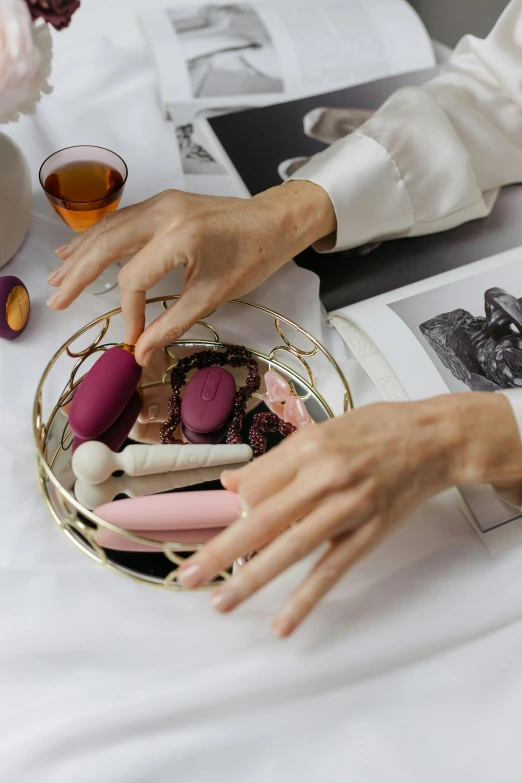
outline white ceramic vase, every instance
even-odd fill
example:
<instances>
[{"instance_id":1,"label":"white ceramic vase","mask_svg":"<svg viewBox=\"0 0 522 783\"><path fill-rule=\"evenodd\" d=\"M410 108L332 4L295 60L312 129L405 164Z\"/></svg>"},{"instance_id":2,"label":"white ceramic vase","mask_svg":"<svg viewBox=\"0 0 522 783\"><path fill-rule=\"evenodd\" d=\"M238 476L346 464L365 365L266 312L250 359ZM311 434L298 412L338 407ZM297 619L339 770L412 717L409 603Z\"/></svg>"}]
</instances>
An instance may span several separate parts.
<instances>
[{"instance_id":1,"label":"white ceramic vase","mask_svg":"<svg viewBox=\"0 0 522 783\"><path fill-rule=\"evenodd\" d=\"M21 245L29 227L31 211L32 197L31 177L28 163L21 149L9 136L0 131L0 268L4 266L15 254Z\"/></svg>"}]
</instances>

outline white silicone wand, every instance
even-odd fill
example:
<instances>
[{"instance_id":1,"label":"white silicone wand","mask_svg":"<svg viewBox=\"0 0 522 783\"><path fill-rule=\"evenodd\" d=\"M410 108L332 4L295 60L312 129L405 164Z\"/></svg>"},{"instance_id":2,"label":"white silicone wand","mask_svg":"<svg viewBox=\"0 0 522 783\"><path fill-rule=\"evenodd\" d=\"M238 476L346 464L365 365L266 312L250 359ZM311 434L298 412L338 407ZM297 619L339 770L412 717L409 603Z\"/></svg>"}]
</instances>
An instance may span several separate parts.
<instances>
[{"instance_id":1,"label":"white silicone wand","mask_svg":"<svg viewBox=\"0 0 522 783\"><path fill-rule=\"evenodd\" d=\"M240 467L236 464L164 473L147 476L131 477L124 475L116 477L111 477L101 484L93 485L77 480L74 489L76 499L86 508L92 510L111 501L119 494L124 494L130 497L138 497L151 495L198 484L218 480L222 471L226 469Z\"/></svg>"},{"instance_id":2,"label":"white silicone wand","mask_svg":"<svg viewBox=\"0 0 522 783\"><path fill-rule=\"evenodd\" d=\"M205 467L219 466L249 462L252 457L252 450L249 445L243 444L195 445L149 445L141 444L128 446L121 452L115 453L99 441L90 441L78 447L72 458L72 469L77 478L86 483L93 484L103 483L113 473L120 470L131 476L140 476Z\"/></svg>"}]
</instances>

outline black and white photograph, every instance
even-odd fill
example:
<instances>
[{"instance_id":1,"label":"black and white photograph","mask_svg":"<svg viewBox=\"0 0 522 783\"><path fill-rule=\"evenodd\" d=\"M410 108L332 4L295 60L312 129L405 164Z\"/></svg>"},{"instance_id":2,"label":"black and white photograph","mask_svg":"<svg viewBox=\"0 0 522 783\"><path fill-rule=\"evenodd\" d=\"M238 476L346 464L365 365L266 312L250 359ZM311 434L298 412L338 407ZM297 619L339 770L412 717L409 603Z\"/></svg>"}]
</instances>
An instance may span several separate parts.
<instances>
[{"instance_id":1,"label":"black and white photograph","mask_svg":"<svg viewBox=\"0 0 522 783\"><path fill-rule=\"evenodd\" d=\"M230 116L220 116L208 120L211 128L249 192L253 195L279 184L297 171L314 155L360 127L394 91L406 86L420 86L435 75L436 70L427 70L384 79L361 85L275 105L252 109ZM390 240L328 255L328 262L311 247L295 258L298 264L315 272L321 280L321 300L329 311L353 304L516 247L522 243L522 186L514 185L502 189L491 214L486 218L469 222L451 230L426 236Z\"/></svg>"},{"instance_id":2,"label":"black and white photograph","mask_svg":"<svg viewBox=\"0 0 522 783\"><path fill-rule=\"evenodd\" d=\"M223 175L227 171L223 167L198 140L198 128L194 123L190 122L185 124L175 126L176 137L181 158L183 173L187 175L198 175L202 174L219 175Z\"/></svg>"},{"instance_id":3,"label":"black and white photograph","mask_svg":"<svg viewBox=\"0 0 522 783\"><path fill-rule=\"evenodd\" d=\"M174 126L183 173L187 175L204 176L227 176L227 169L216 157L215 153L211 148L210 141L203 131L201 125L203 119L243 110L250 107L240 106L226 106L220 107L206 106L199 108L192 103L187 104L166 104L166 118Z\"/></svg>"},{"instance_id":4,"label":"black and white photograph","mask_svg":"<svg viewBox=\"0 0 522 783\"><path fill-rule=\"evenodd\" d=\"M522 283L520 272L522 257L518 260L396 302L388 305L408 327L420 343L450 391L497 391L501 389L522 387Z\"/></svg>"},{"instance_id":5,"label":"black and white photograph","mask_svg":"<svg viewBox=\"0 0 522 783\"><path fill-rule=\"evenodd\" d=\"M280 93L284 91L284 83L278 57L269 32L255 6L251 2L225 5L209 4L193 7L173 7L168 9L168 17L177 34L187 66L194 98L217 97L250 94L263 94Z\"/></svg>"},{"instance_id":6,"label":"black and white photograph","mask_svg":"<svg viewBox=\"0 0 522 783\"><path fill-rule=\"evenodd\" d=\"M522 258L522 252L508 263L497 265L487 270L391 303L387 305L406 325L419 343L450 392L491 391L522 387L522 279L520 273ZM520 518L520 511L516 511L483 485L466 485L458 489L482 531L492 530ZM409 350L405 341L404 352ZM419 373L424 371L420 362Z\"/></svg>"}]
</instances>

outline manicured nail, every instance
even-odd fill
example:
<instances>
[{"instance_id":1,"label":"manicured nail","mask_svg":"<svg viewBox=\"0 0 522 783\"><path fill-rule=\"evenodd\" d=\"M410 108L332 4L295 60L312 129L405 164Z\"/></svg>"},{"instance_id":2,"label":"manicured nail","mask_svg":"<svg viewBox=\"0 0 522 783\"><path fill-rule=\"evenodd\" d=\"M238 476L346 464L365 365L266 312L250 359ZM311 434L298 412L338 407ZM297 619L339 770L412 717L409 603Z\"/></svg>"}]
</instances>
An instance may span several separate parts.
<instances>
[{"instance_id":1,"label":"manicured nail","mask_svg":"<svg viewBox=\"0 0 522 783\"><path fill-rule=\"evenodd\" d=\"M70 243L65 243L65 244L59 247L54 250L55 254L58 254L64 251L68 248Z\"/></svg>"},{"instance_id":2,"label":"manicured nail","mask_svg":"<svg viewBox=\"0 0 522 783\"><path fill-rule=\"evenodd\" d=\"M288 618L282 617L275 620L272 626L272 635L278 638L284 638L288 636L292 633L293 629L293 624Z\"/></svg>"},{"instance_id":3,"label":"manicured nail","mask_svg":"<svg viewBox=\"0 0 522 783\"><path fill-rule=\"evenodd\" d=\"M146 421L149 422L155 420L159 410L159 406L156 404L151 404L149 407L147 416Z\"/></svg>"},{"instance_id":4,"label":"manicured nail","mask_svg":"<svg viewBox=\"0 0 522 783\"><path fill-rule=\"evenodd\" d=\"M52 308L56 306L59 302L61 296L60 291L57 291L51 295L47 300L46 305Z\"/></svg>"},{"instance_id":5,"label":"manicured nail","mask_svg":"<svg viewBox=\"0 0 522 783\"><path fill-rule=\"evenodd\" d=\"M60 265L51 272L46 280L50 283L57 279L62 271L62 266Z\"/></svg>"},{"instance_id":6,"label":"manicured nail","mask_svg":"<svg viewBox=\"0 0 522 783\"><path fill-rule=\"evenodd\" d=\"M223 612L230 611L237 603L237 597L233 587L227 586L216 591L211 598L211 605L216 611Z\"/></svg>"},{"instance_id":7,"label":"manicured nail","mask_svg":"<svg viewBox=\"0 0 522 783\"><path fill-rule=\"evenodd\" d=\"M142 365L144 367L148 367L151 361L154 354L154 350L152 349L148 349L143 356Z\"/></svg>"},{"instance_id":8,"label":"manicured nail","mask_svg":"<svg viewBox=\"0 0 522 783\"><path fill-rule=\"evenodd\" d=\"M179 571L179 575L177 578L178 583L187 588L195 588L203 584L204 580L201 567L197 564L193 564L186 567L180 567Z\"/></svg>"}]
</instances>

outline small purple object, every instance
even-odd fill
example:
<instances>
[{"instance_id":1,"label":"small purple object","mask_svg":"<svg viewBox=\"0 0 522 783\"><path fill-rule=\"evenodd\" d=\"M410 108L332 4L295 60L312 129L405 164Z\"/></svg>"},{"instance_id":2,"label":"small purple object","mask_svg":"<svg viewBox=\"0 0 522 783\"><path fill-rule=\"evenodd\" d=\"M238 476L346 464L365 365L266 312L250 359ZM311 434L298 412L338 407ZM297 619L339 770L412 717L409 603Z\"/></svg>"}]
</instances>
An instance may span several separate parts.
<instances>
[{"instance_id":1,"label":"small purple object","mask_svg":"<svg viewBox=\"0 0 522 783\"><path fill-rule=\"evenodd\" d=\"M226 424L217 430L209 433L201 433L190 429L182 423L181 426L181 432L184 439L187 443L194 444L207 444L214 445L223 441L227 435L228 427Z\"/></svg>"},{"instance_id":2,"label":"small purple object","mask_svg":"<svg viewBox=\"0 0 522 783\"><path fill-rule=\"evenodd\" d=\"M215 438L221 435L216 432L225 426L232 413L236 392L235 380L232 374L223 368L216 366L212 366L200 370L193 375L187 385L181 401L181 419L183 432L189 443L197 440L190 440L191 434L194 439L203 434L212 433ZM203 442L217 442L212 439Z\"/></svg>"},{"instance_id":3,"label":"small purple object","mask_svg":"<svg viewBox=\"0 0 522 783\"><path fill-rule=\"evenodd\" d=\"M120 347L115 347L105 351L82 380L73 398L69 413L69 425L74 434L84 440L93 440L105 433L122 413L132 397L141 376L141 367L136 363L133 353Z\"/></svg>"},{"instance_id":4,"label":"small purple object","mask_svg":"<svg viewBox=\"0 0 522 783\"><path fill-rule=\"evenodd\" d=\"M123 445L137 420L142 407L142 398L139 392L135 390L130 400L120 415L106 431L92 440L95 440L103 443L115 452ZM72 454L81 445L88 441L77 436L75 436L72 443L71 450Z\"/></svg>"},{"instance_id":5,"label":"small purple object","mask_svg":"<svg viewBox=\"0 0 522 783\"><path fill-rule=\"evenodd\" d=\"M5 276L0 278L0 337L4 339L11 340L19 336L24 329L28 321L30 312L30 300L28 292L22 281L18 278L14 276Z\"/></svg>"}]
</instances>

